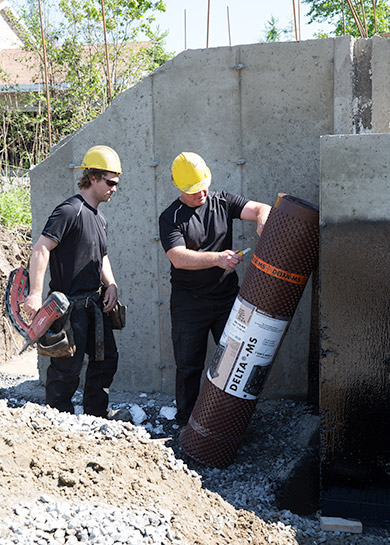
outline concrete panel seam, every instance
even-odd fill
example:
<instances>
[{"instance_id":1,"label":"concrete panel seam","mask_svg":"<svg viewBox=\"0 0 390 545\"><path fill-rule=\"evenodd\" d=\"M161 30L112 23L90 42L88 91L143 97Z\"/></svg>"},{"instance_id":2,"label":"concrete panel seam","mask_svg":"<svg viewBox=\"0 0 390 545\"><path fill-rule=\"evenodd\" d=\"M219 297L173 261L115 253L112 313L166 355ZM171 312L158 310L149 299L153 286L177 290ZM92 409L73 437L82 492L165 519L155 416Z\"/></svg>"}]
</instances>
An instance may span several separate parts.
<instances>
[{"instance_id":1,"label":"concrete panel seam","mask_svg":"<svg viewBox=\"0 0 390 545\"><path fill-rule=\"evenodd\" d=\"M390 85L389 57L390 53L390 39L377 36L372 37L372 92L373 110L372 114L373 128L373 132L378 133L390 133L390 97L389 93Z\"/></svg>"},{"instance_id":2,"label":"concrete panel seam","mask_svg":"<svg viewBox=\"0 0 390 545\"><path fill-rule=\"evenodd\" d=\"M243 166L246 162L243 156L243 116L242 93L242 79L241 72L245 65L241 59L241 46L237 50L237 61L235 67L238 73L238 96L239 118L239 136L240 140L239 144L240 154L240 158L237 159L236 164L238 166ZM240 168L240 181L241 195L244 195L244 175L243 170L244 169ZM241 236L245 241L245 227L243 224L247 222L241 222Z\"/></svg>"},{"instance_id":3,"label":"concrete panel seam","mask_svg":"<svg viewBox=\"0 0 390 545\"><path fill-rule=\"evenodd\" d=\"M155 74L151 74L151 84L152 118L152 151L154 159L149 163L150 167L154 168L154 207L155 211L154 215L155 219L155 232L159 233L158 222L158 215L157 182L157 169L159 162L156 158L156 151L155 147L156 137L155 114L155 105L154 82ZM162 300L161 293L161 284L159 280L157 283L158 287L158 300L155 302L158 306L158 311L159 343L158 342L159 350L159 354L158 358L161 362L163 352L162 343L162 309L164 301ZM157 278L160 279L161 271L159 255L159 248L157 244L155 244L155 248L157 268ZM163 387L162 371L164 367L158 366L161 371L159 378L159 388L161 392ZM152 240L156 241L160 237L155 236Z\"/></svg>"},{"instance_id":4,"label":"concrete panel seam","mask_svg":"<svg viewBox=\"0 0 390 545\"><path fill-rule=\"evenodd\" d=\"M334 39L334 51L333 55L334 59L333 94L333 134L346 134L352 132L353 121L352 116L353 80L353 64L354 60L353 55L354 44L355 40L349 37L347 44L345 38Z\"/></svg>"},{"instance_id":5,"label":"concrete panel seam","mask_svg":"<svg viewBox=\"0 0 390 545\"><path fill-rule=\"evenodd\" d=\"M372 120L372 40L366 39L359 39L354 42L353 55L353 64L354 68L353 85L352 113L353 117L353 134L369 133L373 133Z\"/></svg>"}]
</instances>

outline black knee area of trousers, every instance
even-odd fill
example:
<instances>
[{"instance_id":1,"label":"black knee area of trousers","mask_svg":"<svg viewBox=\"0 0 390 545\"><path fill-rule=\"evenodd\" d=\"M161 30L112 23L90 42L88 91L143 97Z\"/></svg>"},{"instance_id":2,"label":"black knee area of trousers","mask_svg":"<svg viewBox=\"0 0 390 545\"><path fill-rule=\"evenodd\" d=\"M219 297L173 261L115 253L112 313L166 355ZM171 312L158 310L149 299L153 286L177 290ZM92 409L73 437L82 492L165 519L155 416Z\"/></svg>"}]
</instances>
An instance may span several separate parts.
<instances>
[{"instance_id":1,"label":"black knee area of trousers","mask_svg":"<svg viewBox=\"0 0 390 545\"><path fill-rule=\"evenodd\" d=\"M89 356L84 389L84 413L96 416L107 416L108 398L107 390L111 384L117 368L118 354L109 316L103 313L104 331L104 346L105 356L103 361L95 362L95 322L93 309L80 308L73 310L70 320L73 329L76 347L76 354L71 358L52 358L47 371L46 386L46 403L59 410L74 413L74 408L71 400L79 384L80 376L85 354Z\"/></svg>"},{"instance_id":2,"label":"black knee area of trousers","mask_svg":"<svg viewBox=\"0 0 390 545\"><path fill-rule=\"evenodd\" d=\"M222 333L237 294L237 291L217 300L197 297L188 292L173 290L171 298L172 339L176 366L176 402L177 408L176 421L180 424L186 424L194 407L199 391L207 350L207 343L209 332L212 332L215 341L217 344Z\"/></svg>"}]
</instances>

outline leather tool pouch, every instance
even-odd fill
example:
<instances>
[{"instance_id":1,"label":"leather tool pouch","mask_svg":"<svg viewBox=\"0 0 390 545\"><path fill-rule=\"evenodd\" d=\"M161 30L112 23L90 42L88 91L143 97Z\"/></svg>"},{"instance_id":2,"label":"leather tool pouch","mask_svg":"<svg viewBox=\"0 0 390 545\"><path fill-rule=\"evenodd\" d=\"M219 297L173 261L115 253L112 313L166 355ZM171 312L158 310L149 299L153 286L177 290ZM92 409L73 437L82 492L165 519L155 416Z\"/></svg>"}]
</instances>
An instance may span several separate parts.
<instances>
[{"instance_id":1,"label":"leather tool pouch","mask_svg":"<svg viewBox=\"0 0 390 545\"><path fill-rule=\"evenodd\" d=\"M109 313L109 314L111 318L112 326L113 329L120 330L124 328L126 324L126 314L127 308L126 306L121 304L119 300L118 300L115 306Z\"/></svg>"},{"instance_id":2,"label":"leather tool pouch","mask_svg":"<svg viewBox=\"0 0 390 545\"><path fill-rule=\"evenodd\" d=\"M76 349L72 328L70 322L70 317L71 307L70 310L63 316L54 322L49 330L39 339L37 344L39 352L42 355L57 358L66 358L74 356Z\"/></svg>"}]
</instances>

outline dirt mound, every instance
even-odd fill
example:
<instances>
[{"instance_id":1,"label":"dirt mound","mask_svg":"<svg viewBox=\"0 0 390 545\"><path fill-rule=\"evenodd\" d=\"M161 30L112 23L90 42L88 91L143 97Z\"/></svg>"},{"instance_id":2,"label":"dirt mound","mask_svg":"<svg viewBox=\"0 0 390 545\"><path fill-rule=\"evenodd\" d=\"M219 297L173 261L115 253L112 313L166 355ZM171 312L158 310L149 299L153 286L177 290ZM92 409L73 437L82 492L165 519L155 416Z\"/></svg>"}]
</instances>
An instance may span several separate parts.
<instances>
[{"instance_id":1,"label":"dirt mound","mask_svg":"<svg viewBox=\"0 0 390 545\"><path fill-rule=\"evenodd\" d=\"M44 493L50 496L80 502L86 501L128 509L134 507L147 509L152 506L170 511L172 528L177 537L191 545L253 544L262 545L273 543L292 545L297 543L293 536L282 535L277 525L268 525L252 513L244 510L237 510L217 494L202 488L200 477L175 458L172 451L164 447L164 441L144 439L133 432L131 424L117 423L123 431L114 438L109 434L105 436L104 419L99 419L96 434L75 433L58 429L51 420L57 411L44 408L37 411L37 405L27 404L21 409L9 409L4 399L0 404L0 512L2 521L12 513L11 506L15 507L18 502L32 500Z\"/></svg>"},{"instance_id":2,"label":"dirt mound","mask_svg":"<svg viewBox=\"0 0 390 545\"><path fill-rule=\"evenodd\" d=\"M20 266L26 267L31 253L31 242L21 233L9 231L0 225L0 292L2 297L0 315L0 361L4 363L19 352L22 345L22 339L13 329L5 315L4 309L3 298L10 272L14 269Z\"/></svg>"},{"instance_id":3,"label":"dirt mound","mask_svg":"<svg viewBox=\"0 0 390 545\"><path fill-rule=\"evenodd\" d=\"M65 431L56 427L37 405L27 403L23 408L10 408L4 399L0 405L0 519L4 520L12 515L19 502L33 501L44 493L56 498L127 508L134 506L147 509L153 504L172 513L171 525L178 538L191 545L221 545L226 543L263 545L271 542L285 545L296 544L295 539L286 535L281 539L280 530L276 527L271 531L267 524L252 512L236 509L218 494L203 488L200 476L190 470L165 447L166 439L145 440L130 432L132 426L127 424L129 432L118 438ZM10 232L0 226L0 292L4 294L10 272L18 266L27 266L32 246L16 233ZM19 352L23 339L14 331L7 318L2 303L0 315L0 351L3 363Z\"/></svg>"}]
</instances>

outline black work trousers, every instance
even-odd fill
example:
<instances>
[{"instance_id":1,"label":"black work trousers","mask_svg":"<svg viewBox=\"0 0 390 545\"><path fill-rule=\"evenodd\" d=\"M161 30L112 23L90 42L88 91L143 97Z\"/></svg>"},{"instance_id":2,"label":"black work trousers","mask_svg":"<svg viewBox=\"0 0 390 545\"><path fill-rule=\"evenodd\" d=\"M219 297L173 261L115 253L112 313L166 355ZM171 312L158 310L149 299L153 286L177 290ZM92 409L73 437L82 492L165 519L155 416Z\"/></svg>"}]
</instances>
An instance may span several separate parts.
<instances>
[{"instance_id":1,"label":"black work trousers","mask_svg":"<svg viewBox=\"0 0 390 545\"><path fill-rule=\"evenodd\" d=\"M221 336L238 292L238 288L233 293L227 294L221 299L215 300L208 298L197 297L186 291L173 289L171 297L171 308L172 338L176 368L176 404L177 408L176 421L183 426L187 423L199 393L201 378L204 367L209 332L211 331L216 345Z\"/></svg>"},{"instance_id":2,"label":"black work trousers","mask_svg":"<svg viewBox=\"0 0 390 545\"><path fill-rule=\"evenodd\" d=\"M51 363L47 370L46 389L46 404L65 412L74 413L74 408L71 400L79 384L80 374L85 354L88 354L89 358L85 380L83 400L84 413L96 416L107 417L108 401L108 392L117 368L118 354L109 314L103 313L104 333L104 361L95 361L95 320L93 307L87 308L73 308L70 319L73 331L76 348L75 356L68 358L51 358ZM102 307L101 299L98 304Z\"/></svg>"}]
</instances>

